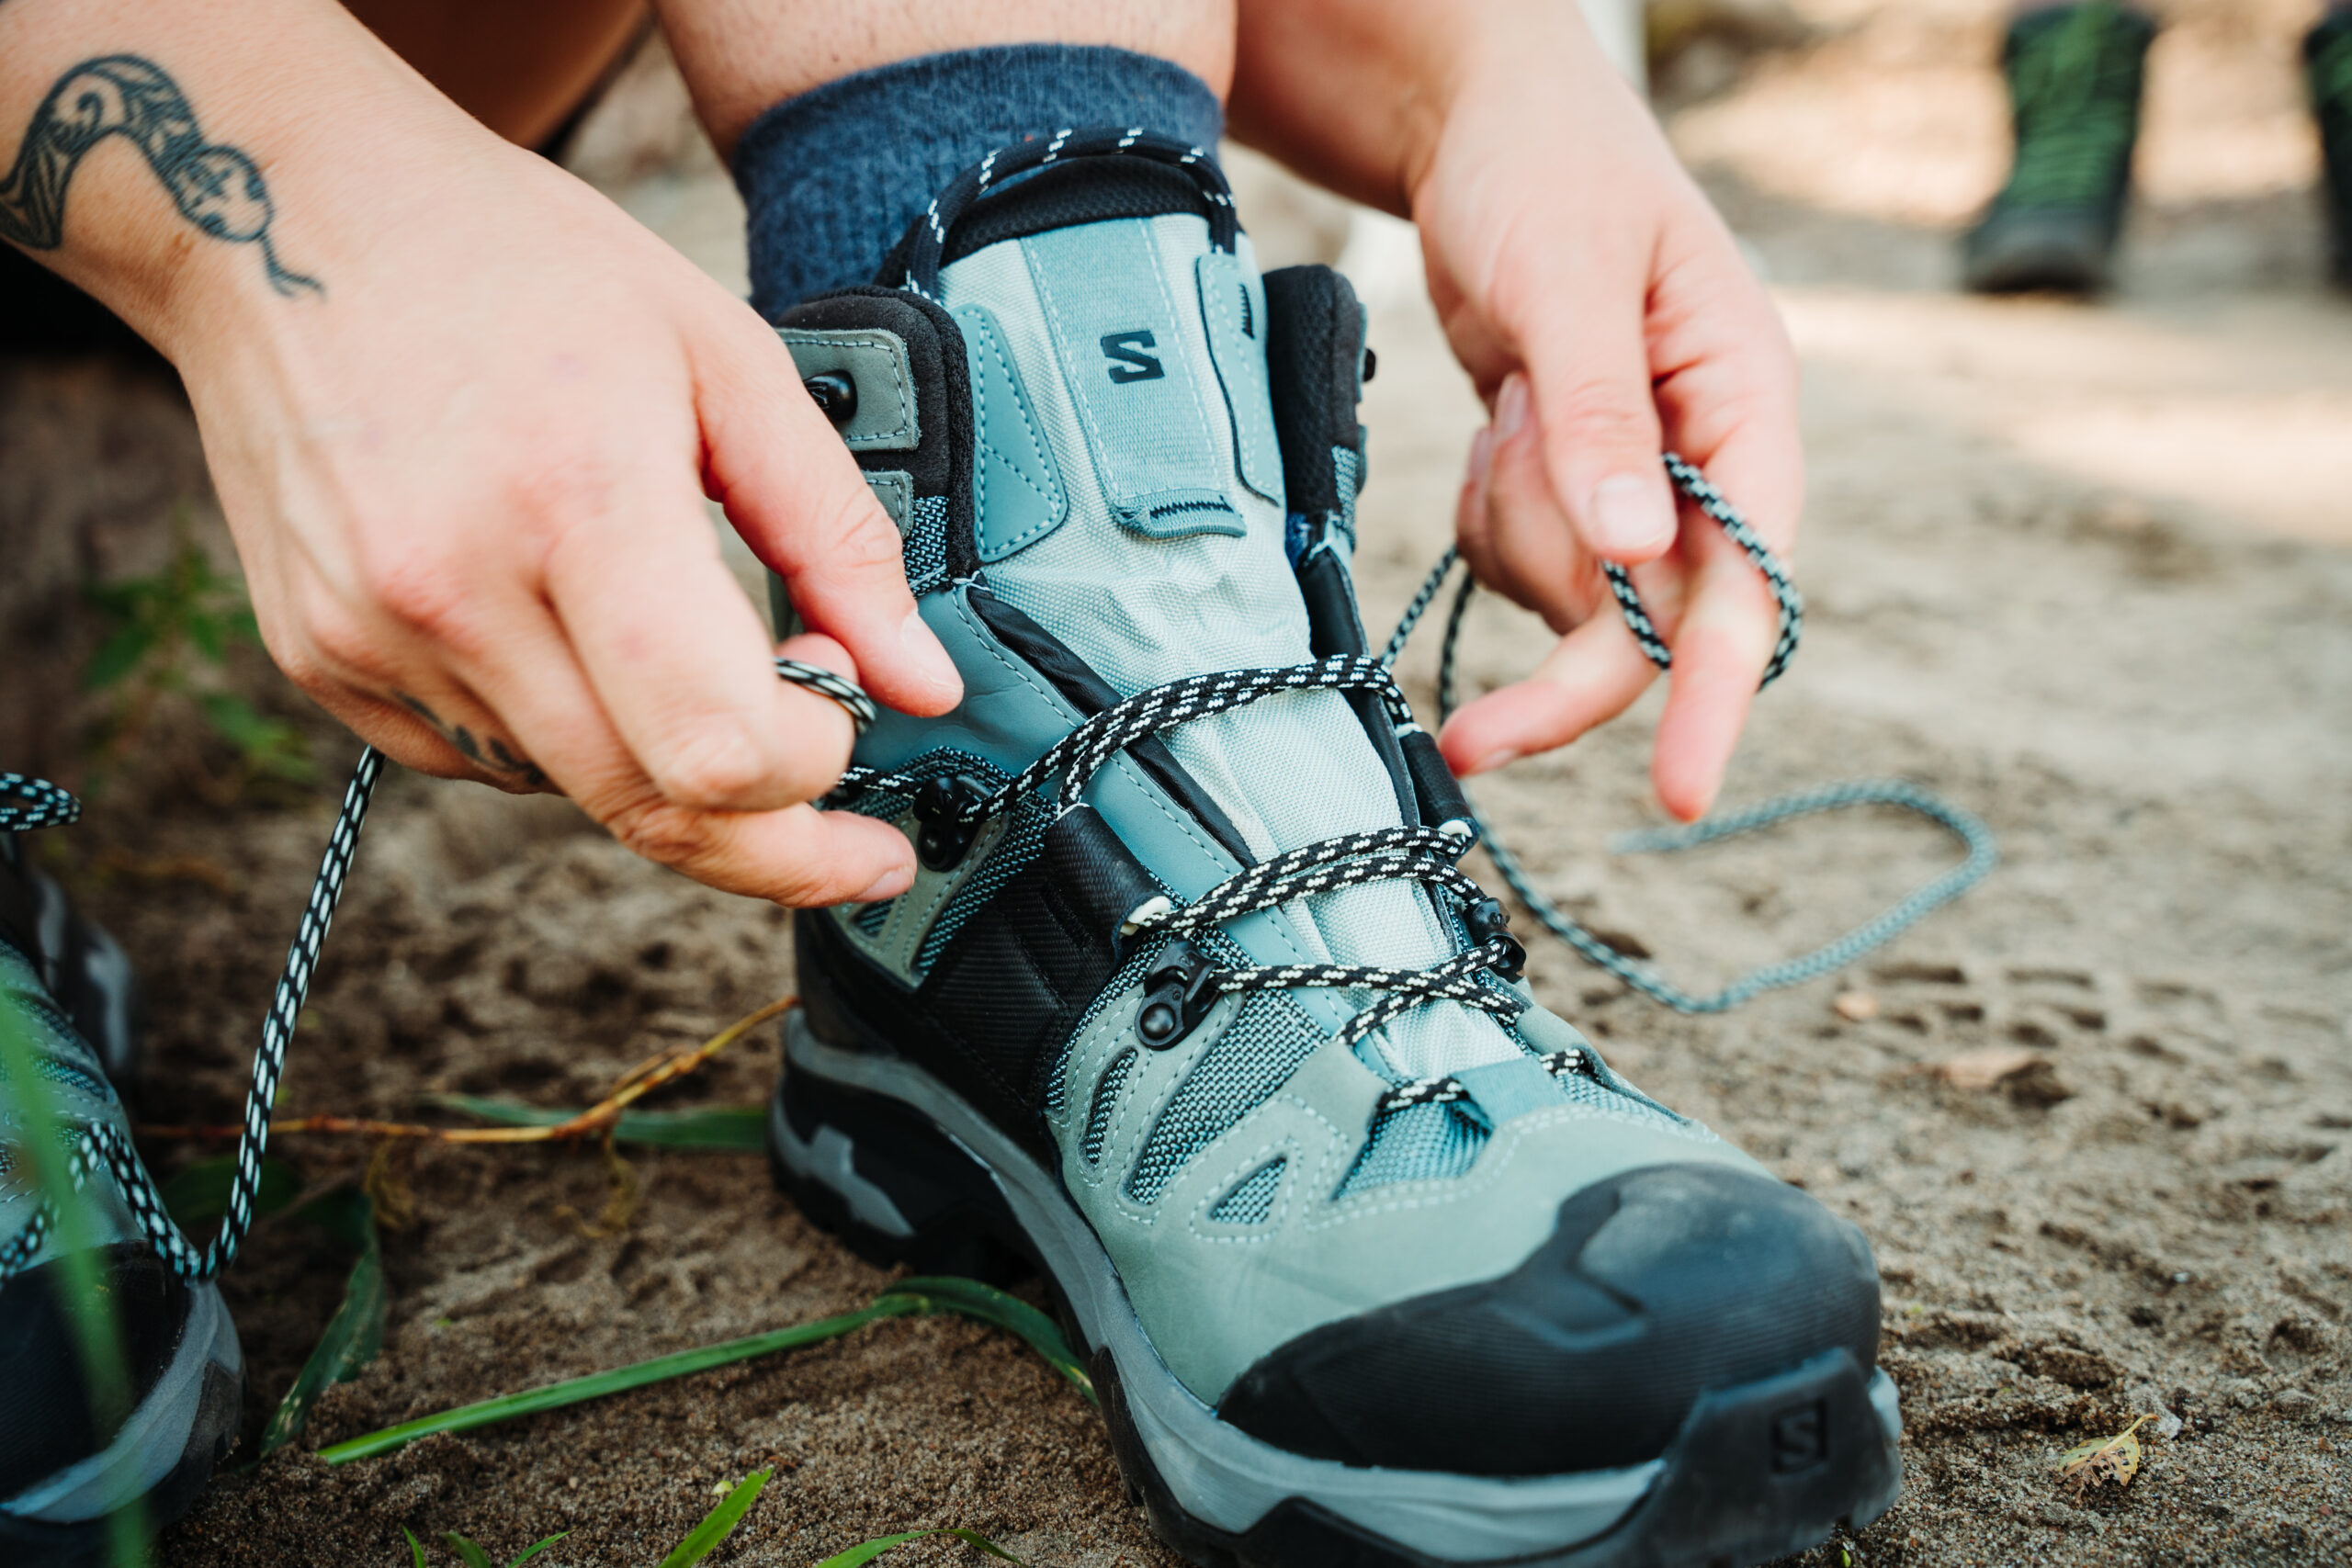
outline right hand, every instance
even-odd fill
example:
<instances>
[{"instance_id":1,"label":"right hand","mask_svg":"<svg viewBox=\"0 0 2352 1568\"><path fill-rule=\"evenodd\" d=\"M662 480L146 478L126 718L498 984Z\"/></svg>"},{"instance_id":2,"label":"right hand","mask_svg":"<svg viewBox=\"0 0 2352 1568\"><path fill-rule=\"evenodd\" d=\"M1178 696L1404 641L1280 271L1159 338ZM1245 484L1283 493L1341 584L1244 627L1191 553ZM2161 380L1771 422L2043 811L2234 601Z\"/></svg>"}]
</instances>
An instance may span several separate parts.
<instances>
[{"instance_id":1,"label":"right hand","mask_svg":"<svg viewBox=\"0 0 2352 1568\"><path fill-rule=\"evenodd\" d=\"M396 761L424 773L566 794L634 851L718 887L797 906L883 898L911 884L911 847L888 824L806 805L836 782L854 737L842 709L773 673L772 651L834 669L902 711L935 716L960 699L955 666L918 615L902 575L899 538L770 327L683 258L580 182L451 113L418 113L419 123L299 177L273 171L288 262L321 279L323 297L277 298L245 272L232 309L182 312L164 342L183 372L269 651L298 684ZM783 576L810 632L772 649L761 619L724 565L702 502L715 497L760 559Z\"/></svg>"}]
</instances>

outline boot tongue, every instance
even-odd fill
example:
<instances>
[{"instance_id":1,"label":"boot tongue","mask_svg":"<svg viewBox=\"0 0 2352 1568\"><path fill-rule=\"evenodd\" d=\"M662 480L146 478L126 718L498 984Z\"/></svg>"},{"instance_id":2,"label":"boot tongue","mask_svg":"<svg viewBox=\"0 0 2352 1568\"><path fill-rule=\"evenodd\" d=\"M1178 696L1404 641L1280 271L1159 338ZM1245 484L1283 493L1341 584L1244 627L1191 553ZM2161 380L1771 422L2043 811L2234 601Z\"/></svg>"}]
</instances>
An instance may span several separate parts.
<instances>
[{"instance_id":1,"label":"boot tongue","mask_svg":"<svg viewBox=\"0 0 2352 1568\"><path fill-rule=\"evenodd\" d=\"M1310 659L1308 619L1285 548L1285 506L1266 372L1264 293L1245 236L1238 255L1213 250L1204 220L1191 211L1072 223L989 243L944 269L941 298L965 333L974 384L978 544L989 590L1049 629L1125 696L1192 674L1306 662ZM1290 694L1177 727L1163 739L1262 858L1333 836L1399 824L1391 780L1352 709L1337 692ZM1418 967L1443 961L1453 943L1419 888L1392 881L1336 890L1288 906L1307 960ZM1406 1077L1433 1076L1521 1054L1513 1042L1483 1013L1444 1002L1414 1009L1374 1038L1390 1068Z\"/></svg>"}]
</instances>

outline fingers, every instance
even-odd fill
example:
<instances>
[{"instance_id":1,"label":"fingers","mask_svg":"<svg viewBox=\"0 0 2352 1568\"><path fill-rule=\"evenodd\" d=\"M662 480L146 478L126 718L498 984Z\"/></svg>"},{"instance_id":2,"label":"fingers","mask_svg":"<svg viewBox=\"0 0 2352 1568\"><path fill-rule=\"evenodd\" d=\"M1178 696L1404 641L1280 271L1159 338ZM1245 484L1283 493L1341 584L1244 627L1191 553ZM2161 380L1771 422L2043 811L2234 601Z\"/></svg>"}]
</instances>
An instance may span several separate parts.
<instances>
[{"instance_id":1,"label":"fingers","mask_svg":"<svg viewBox=\"0 0 2352 1568\"><path fill-rule=\"evenodd\" d=\"M961 680L949 656L919 615L906 583L899 531L874 498L839 439L800 384L788 353L745 307L741 320L720 322L697 358L697 402L704 434L706 481L756 556L784 578L795 606L809 626L835 637L849 650L871 695L902 711L925 716L945 713L961 699Z\"/></svg>"},{"instance_id":2,"label":"fingers","mask_svg":"<svg viewBox=\"0 0 2352 1568\"><path fill-rule=\"evenodd\" d=\"M797 907L890 897L912 884L913 852L904 836L888 826L845 813L820 813L799 803L775 809L734 810L699 807L669 795L635 755L591 686L584 660L575 660L547 606L523 604L497 615L497 639L483 644L473 682L510 725L537 764L629 850L718 888ZM761 682L799 704L815 704L833 716L804 733L795 771L816 780L810 796L830 786L847 760L852 736L849 721L835 704L776 680L763 645L753 669ZM785 645L788 655L854 675L854 667L836 642L811 635Z\"/></svg>"},{"instance_id":3,"label":"fingers","mask_svg":"<svg viewBox=\"0 0 2352 1568\"><path fill-rule=\"evenodd\" d=\"M1792 564L1804 485L1794 357L1769 298L1726 244L1697 251L1700 257L1657 291L1658 402L1671 440L1740 511L1786 566ZM1744 551L1693 508L1688 508L1689 590L1673 644L1675 668L1653 758L1653 781L1662 804L1680 819L1694 820L1712 807L1777 638L1780 608L1766 581Z\"/></svg>"},{"instance_id":4,"label":"fingers","mask_svg":"<svg viewBox=\"0 0 2352 1568\"><path fill-rule=\"evenodd\" d=\"M722 563L698 497L684 491L637 502L649 488L624 483L586 516L575 516L546 555L546 591L554 612L605 716L650 785L672 805L692 810L772 811L820 795L838 777L854 737L847 716L831 701L776 680L761 619ZM858 666L837 654L844 674L855 679Z\"/></svg>"},{"instance_id":5,"label":"fingers","mask_svg":"<svg viewBox=\"0 0 2352 1568\"><path fill-rule=\"evenodd\" d=\"M1679 819L1690 821L1703 816L1713 804L1757 693L1758 676L1770 649L1770 629L1760 639L1753 596L1747 584L1720 580L1741 571L1756 576L1743 556L1736 564L1711 562L1678 630L1666 713L1661 718L1653 756L1653 784L1661 804Z\"/></svg>"},{"instance_id":6,"label":"fingers","mask_svg":"<svg viewBox=\"0 0 2352 1568\"><path fill-rule=\"evenodd\" d=\"M413 749L425 754L421 758L403 755L393 748L409 749L399 740L376 739L375 744L405 766L438 776L480 778L511 793L537 793L553 788L547 775L475 695L452 682L417 681L409 683L439 688L431 702L401 685L391 690L390 703L362 693L360 699L383 711L375 727L378 734L398 734L397 718L419 723L424 731ZM439 757L425 740L438 741Z\"/></svg>"},{"instance_id":7,"label":"fingers","mask_svg":"<svg viewBox=\"0 0 2352 1568\"><path fill-rule=\"evenodd\" d=\"M1629 565L1653 558L1673 545L1677 530L1675 502L1660 464L1660 432L1643 318L1647 279L1639 269L1614 276L1634 258L1600 258L1589 292L1562 286L1540 289L1529 298L1534 315L1520 328L1529 397L1541 431L1543 457L1553 491L1584 545L1598 557ZM1497 400L1498 422L1511 388L1508 379Z\"/></svg>"},{"instance_id":8,"label":"fingers","mask_svg":"<svg viewBox=\"0 0 2352 1568\"><path fill-rule=\"evenodd\" d=\"M750 620L750 649L721 656L749 668L752 712L781 709L795 728L783 787L805 790L772 809L729 810L682 800L662 784L615 721L587 667L628 662L632 651L649 671L693 656L664 641L670 626L616 600L601 578L566 587L571 621L601 624L614 637L592 656L592 637L570 638L555 615L552 572L547 599L526 592L518 581L482 575L469 596L430 619L435 637L399 618L339 613L325 593L311 593L300 631L272 645L309 691L394 759L438 775L479 778L513 790L559 786L631 850L724 890L798 905L885 898L912 884L913 853L904 836L885 825L797 804L830 787L848 758L854 728L837 704L777 680L763 633L723 570L725 592ZM787 655L854 677L855 666L837 642L812 634L785 645ZM624 548L606 564L656 599L674 587ZM393 599L414 610L426 594L415 589ZM729 698L732 678L700 688ZM697 508L694 526L709 537Z\"/></svg>"},{"instance_id":9,"label":"fingers","mask_svg":"<svg viewBox=\"0 0 2352 1568\"><path fill-rule=\"evenodd\" d=\"M1438 740L1445 760L1458 776L1466 777L1498 768L1519 758L1559 747L1623 712L1647 686L1657 672L1615 617L1596 617L1562 638L1531 677L1482 696L1458 709L1442 728Z\"/></svg>"},{"instance_id":10,"label":"fingers","mask_svg":"<svg viewBox=\"0 0 2352 1568\"><path fill-rule=\"evenodd\" d=\"M820 908L846 902L867 903L895 897L912 886L915 871L913 849L905 836L888 824L847 812L821 812L806 804L763 813L693 812L650 795L605 803L605 825L627 849L719 889L797 908Z\"/></svg>"},{"instance_id":11,"label":"fingers","mask_svg":"<svg viewBox=\"0 0 2352 1568\"><path fill-rule=\"evenodd\" d=\"M1577 548L1570 524L1553 493L1539 429L1527 420L1529 401L1524 378L1515 374L1503 383L1492 423L1476 436L1457 515L1457 536L1472 570L1482 584L1542 615L1554 630L1565 633L1584 619L1590 608L1595 575L1589 557Z\"/></svg>"}]
</instances>

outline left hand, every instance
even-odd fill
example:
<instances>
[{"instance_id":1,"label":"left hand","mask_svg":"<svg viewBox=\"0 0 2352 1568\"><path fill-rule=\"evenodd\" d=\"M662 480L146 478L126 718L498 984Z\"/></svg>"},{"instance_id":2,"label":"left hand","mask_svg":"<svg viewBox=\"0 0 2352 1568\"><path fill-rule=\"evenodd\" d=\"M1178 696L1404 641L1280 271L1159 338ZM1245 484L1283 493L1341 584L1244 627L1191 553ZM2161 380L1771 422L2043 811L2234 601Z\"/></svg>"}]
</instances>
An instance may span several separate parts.
<instances>
[{"instance_id":1,"label":"left hand","mask_svg":"<svg viewBox=\"0 0 2352 1568\"><path fill-rule=\"evenodd\" d=\"M1530 677L1466 704L1443 728L1440 742L1454 771L1466 776L1566 742L1627 708L1658 674L1622 624L1599 564L1623 562L1675 656L1669 694L1656 742L1652 776L1662 804L1686 821L1702 815L1714 798L1777 634L1776 602L1746 555L1690 505L1678 505L1659 457L1668 446L1701 468L1785 560L1793 543L1803 489L1794 357L1773 306L1723 222L1678 164L1647 110L1600 55L1572 6L1531 9L1467 48L1427 155L1408 178L1432 298L1453 346L1492 412L1474 444L1456 522L1462 549L1479 581L1544 616L1561 639Z\"/></svg>"}]
</instances>

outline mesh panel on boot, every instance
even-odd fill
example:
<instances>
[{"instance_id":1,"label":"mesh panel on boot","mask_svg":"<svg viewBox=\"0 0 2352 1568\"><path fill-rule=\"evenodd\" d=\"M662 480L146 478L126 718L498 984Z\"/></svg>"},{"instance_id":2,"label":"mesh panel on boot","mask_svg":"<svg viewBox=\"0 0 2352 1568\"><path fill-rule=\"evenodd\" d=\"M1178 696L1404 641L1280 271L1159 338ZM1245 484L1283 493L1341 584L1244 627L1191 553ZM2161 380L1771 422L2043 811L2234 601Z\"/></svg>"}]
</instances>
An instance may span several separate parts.
<instances>
[{"instance_id":1,"label":"mesh panel on boot","mask_svg":"<svg viewBox=\"0 0 2352 1568\"><path fill-rule=\"evenodd\" d=\"M1154 1202L1185 1163L1272 1094L1326 1036L1282 993L1258 992L1245 998L1220 1038L1190 1070L1157 1121L1125 1182L1126 1196L1139 1203Z\"/></svg>"},{"instance_id":2,"label":"mesh panel on boot","mask_svg":"<svg viewBox=\"0 0 2352 1568\"><path fill-rule=\"evenodd\" d=\"M1209 1210L1207 1217L1216 1222L1235 1224L1257 1224L1268 1218L1288 1160L1279 1157L1244 1178Z\"/></svg>"}]
</instances>

